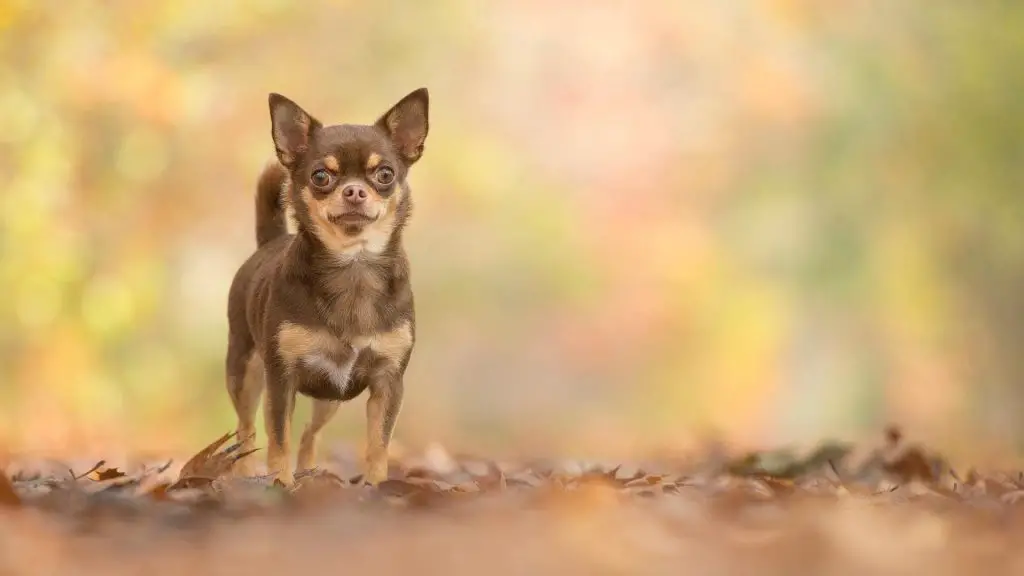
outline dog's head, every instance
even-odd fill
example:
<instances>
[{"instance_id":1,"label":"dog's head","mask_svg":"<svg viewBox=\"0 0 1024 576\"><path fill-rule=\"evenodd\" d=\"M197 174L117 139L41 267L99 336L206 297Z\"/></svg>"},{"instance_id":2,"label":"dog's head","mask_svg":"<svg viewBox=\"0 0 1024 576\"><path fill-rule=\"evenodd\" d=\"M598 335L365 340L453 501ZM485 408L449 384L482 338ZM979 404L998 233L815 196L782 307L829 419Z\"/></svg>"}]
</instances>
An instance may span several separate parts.
<instances>
[{"instance_id":1,"label":"dog's head","mask_svg":"<svg viewBox=\"0 0 1024 576\"><path fill-rule=\"evenodd\" d=\"M289 200L300 229L310 232L329 250L339 256L353 256L363 252L380 253L387 248L394 233L402 227L409 212L410 200L406 177L410 167L421 157L428 130L428 92L424 87L409 93L371 125L345 124L326 126L291 100L279 94L271 93L269 99L273 139L278 160L290 173Z\"/></svg>"}]
</instances>

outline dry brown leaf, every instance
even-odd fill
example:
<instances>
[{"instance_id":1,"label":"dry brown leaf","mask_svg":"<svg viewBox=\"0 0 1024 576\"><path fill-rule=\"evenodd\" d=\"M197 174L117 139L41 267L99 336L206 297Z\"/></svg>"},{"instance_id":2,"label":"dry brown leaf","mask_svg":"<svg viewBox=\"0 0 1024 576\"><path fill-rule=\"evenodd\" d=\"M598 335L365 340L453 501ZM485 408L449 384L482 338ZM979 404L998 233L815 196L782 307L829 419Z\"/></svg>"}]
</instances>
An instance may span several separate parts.
<instances>
[{"instance_id":1,"label":"dry brown leaf","mask_svg":"<svg viewBox=\"0 0 1024 576\"><path fill-rule=\"evenodd\" d=\"M593 471L585 473L579 477L576 483L578 487L597 486L604 486L616 488L621 488L627 484L616 479L614 471L607 473Z\"/></svg>"},{"instance_id":2,"label":"dry brown leaf","mask_svg":"<svg viewBox=\"0 0 1024 576\"><path fill-rule=\"evenodd\" d=\"M117 468L109 468L102 471L97 468L88 474L88 477L96 481L104 481L123 477L126 475Z\"/></svg>"},{"instance_id":3,"label":"dry brown leaf","mask_svg":"<svg viewBox=\"0 0 1024 576\"><path fill-rule=\"evenodd\" d=\"M1004 494L1000 496L1000 500L1003 504L1010 505L1015 505L1020 501L1024 500L1024 490L1018 489Z\"/></svg>"},{"instance_id":4,"label":"dry brown leaf","mask_svg":"<svg viewBox=\"0 0 1024 576\"><path fill-rule=\"evenodd\" d=\"M441 476L439 473L431 469L417 466L410 468L406 471L406 478L411 479L415 478L430 479L434 479Z\"/></svg>"},{"instance_id":5,"label":"dry brown leaf","mask_svg":"<svg viewBox=\"0 0 1024 576\"><path fill-rule=\"evenodd\" d=\"M212 488L215 479L207 477L195 476L188 476L190 477L180 478L166 489L166 492L184 490L199 490Z\"/></svg>"},{"instance_id":6,"label":"dry brown leaf","mask_svg":"<svg viewBox=\"0 0 1024 576\"><path fill-rule=\"evenodd\" d=\"M304 502L319 501L325 496L335 497L343 492L346 485L344 480L332 472L315 468L310 470L306 470L295 476L295 483L287 491L291 494L295 495Z\"/></svg>"},{"instance_id":7,"label":"dry brown leaf","mask_svg":"<svg viewBox=\"0 0 1024 576\"><path fill-rule=\"evenodd\" d=\"M936 479L931 465L922 450L916 447L912 447L905 450L891 461L884 463L883 468L886 472L898 476L902 481L907 482L914 480L920 480L933 483Z\"/></svg>"},{"instance_id":8,"label":"dry brown leaf","mask_svg":"<svg viewBox=\"0 0 1024 576\"><path fill-rule=\"evenodd\" d=\"M144 492L140 493L140 495L146 495L156 500L167 500L167 492L171 484L167 482L163 482L156 485Z\"/></svg>"},{"instance_id":9,"label":"dry brown leaf","mask_svg":"<svg viewBox=\"0 0 1024 576\"><path fill-rule=\"evenodd\" d=\"M16 492L13 485L7 476L5 471L0 468L0 506L16 507L21 505L22 503L21 499Z\"/></svg>"},{"instance_id":10,"label":"dry brown leaf","mask_svg":"<svg viewBox=\"0 0 1024 576\"><path fill-rule=\"evenodd\" d=\"M242 441L229 446L222 451L218 451L231 437L235 436L236 432L229 432L216 440L196 454L185 463L179 474L179 481L188 478L201 478L212 480L228 474L231 470L235 462L256 451L257 449L240 452Z\"/></svg>"},{"instance_id":11,"label":"dry brown leaf","mask_svg":"<svg viewBox=\"0 0 1024 576\"><path fill-rule=\"evenodd\" d=\"M995 497L1000 497L1007 493L1015 491L1017 489L1014 484L1007 482L1002 482L994 478L983 478L975 485L980 489L980 493Z\"/></svg>"},{"instance_id":12,"label":"dry brown leaf","mask_svg":"<svg viewBox=\"0 0 1024 576\"><path fill-rule=\"evenodd\" d=\"M776 478L768 476L759 478L772 493L776 496L788 496L793 494L798 490L795 484L791 479L785 478Z\"/></svg>"},{"instance_id":13,"label":"dry brown leaf","mask_svg":"<svg viewBox=\"0 0 1024 576\"><path fill-rule=\"evenodd\" d=\"M394 502L399 502L409 508L420 509L436 507L452 500L463 493L453 490L448 491L432 490L423 490L418 492L412 493L401 499L395 499Z\"/></svg>"},{"instance_id":14,"label":"dry brown leaf","mask_svg":"<svg viewBox=\"0 0 1024 576\"><path fill-rule=\"evenodd\" d=\"M72 480L79 480L83 478L87 478L106 464L106 460L100 460L91 468L85 472L80 475L76 475L72 470L68 470Z\"/></svg>"},{"instance_id":15,"label":"dry brown leaf","mask_svg":"<svg viewBox=\"0 0 1024 576\"><path fill-rule=\"evenodd\" d=\"M483 490L504 490L507 486L505 475L499 466L493 462L488 460L481 460L468 463L462 467L467 472L469 476L468 480L474 482L478 489Z\"/></svg>"},{"instance_id":16,"label":"dry brown leaf","mask_svg":"<svg viewBox=\"0 0 1024 576\"><path fill-rule=\"evenodd\" d=\"M427 490L422 484L410 482L402 480L393 479L389 479L379 483L376 488L379 493L386 496L404 497L414 493Z\"/></svg>"},{"instance_id":17,"label":"dry brown leaf","mask_svg":"<svg viewBox=\"0 0 1024 576\"><path fill-rule=\"evenodd\" d=\"M111 489L119 488L131 485L138 485L137 479L122 475L104 480L95 480L86 485L80 487L81 490L88 494L96 494Z\"/></svg>"},{"instance_id":18,"label":"dry brown leaf","mask_svg":"<svg viewBox=\"0 0 1024 576\"><path fill-rule=\"evenodd\" d=\"M664 477L660 475L652 474L653 475L640 476L628 481L623 484L627 487L645 486L651 486L660 483Z\"/></svg>"}]
</instances>

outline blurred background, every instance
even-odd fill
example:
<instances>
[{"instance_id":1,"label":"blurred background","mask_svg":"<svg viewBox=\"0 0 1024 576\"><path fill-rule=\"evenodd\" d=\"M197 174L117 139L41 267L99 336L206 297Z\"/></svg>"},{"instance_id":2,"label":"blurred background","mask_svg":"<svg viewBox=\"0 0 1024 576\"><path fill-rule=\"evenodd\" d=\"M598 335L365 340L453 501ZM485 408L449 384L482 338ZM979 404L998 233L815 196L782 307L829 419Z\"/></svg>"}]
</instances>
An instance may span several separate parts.
<instances>
[{"instance_id":1,"label":"blurred background","mask_svg":"<svg viewBox=\"0 0 1024 576\"><path fill-rule=\"evenodd\" d=\"M900 2L783 0L632 2L565 0L377 2L254 0L51 1L1 0L0 22L0 440L5 446L42 452L191 451L235 426L224 384L227 288L237 267L254 249L252 194L257 174L273 154L266 94L280 91L326 122L370 122L408 92L422 85L431 90L431 130L424 158L410 174L417 209L406 234L417 302L419 343L407 374L407 397L395 440L406 447L439 442L453 450L610 456L689 447L708 434L752 447L873 436L889 421L955 454L1013 454L1024 435L1024 21L1024 3L905 0ZM345 407L326 433L338 442L363 442L362 399Z\"/></svg>"}]
</instances>

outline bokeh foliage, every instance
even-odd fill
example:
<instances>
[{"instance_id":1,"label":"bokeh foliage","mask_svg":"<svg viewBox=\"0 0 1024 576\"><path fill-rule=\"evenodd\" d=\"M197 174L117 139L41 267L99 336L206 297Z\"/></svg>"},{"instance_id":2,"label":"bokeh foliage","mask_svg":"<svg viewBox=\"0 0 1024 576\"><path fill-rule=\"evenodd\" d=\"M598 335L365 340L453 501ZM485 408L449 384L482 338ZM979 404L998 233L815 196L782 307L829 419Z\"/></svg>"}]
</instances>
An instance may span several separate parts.
<instances>
[{"instance_id":1,"label":"bokeh foliage","mask_svg":"<svg viewBox=\"0 0 1024 576\"><path fill-rule=\"evenodd\" d=\"M271 155L265 94L282 91L328 122L371 120L404 93L423 84L432 90L432 133L412 179L417 209L408 235L421 328L399 440L495 447L515 445L602 451L684 444L689 434L711 427L736 440L764 442L859 434L892 419L949 444L1021 439L1024 318L1023 73L1024 9L1019 3L905 0L898 3L782 1L642 3L520 2L250 2L157 0L145 3L0 1L0 284L0 435L29 449L116 444L152 448L193 446L233 425L223 385L224 301L232 273L253 247L251 193L257 173ZM359 437L362 409L353 405L332 429L338 436Z\"/></svg>"}]
</instances>

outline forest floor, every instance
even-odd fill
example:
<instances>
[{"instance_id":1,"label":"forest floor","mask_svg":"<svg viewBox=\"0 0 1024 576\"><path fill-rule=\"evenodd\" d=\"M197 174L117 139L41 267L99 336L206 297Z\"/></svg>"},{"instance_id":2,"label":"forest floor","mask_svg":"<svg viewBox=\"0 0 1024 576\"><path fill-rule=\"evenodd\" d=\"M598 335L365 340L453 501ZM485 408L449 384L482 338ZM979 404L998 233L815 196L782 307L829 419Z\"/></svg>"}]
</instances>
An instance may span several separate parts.
<instances>
[{"instance_id":1,"label":"forest floor","mask_svg":"<svg viewBox=\"0 0 1024 576\"><path fill-rule=\"evenodd\" d=\"M391 479L374 488L363 486L353 459L327 454L323 468L300 474L291 490L275 485L265 477L233 478L224 473L239 451L228 435L178 467L172 462L73 470L57 462L9 458L0 477L0 575L244 574L249 575L325 572L352 574L547 574L572 575L715 574L800 575L909 574L1024 574L1024 473L955 471L923 447L905 444L893 429L879 446L869 450L829 443L800 458L782 451L733 455L711 453L692 458L616 466L554 461L509 463L449 455L437 450L391 462Z\"/></svg>"}]
</instances>

